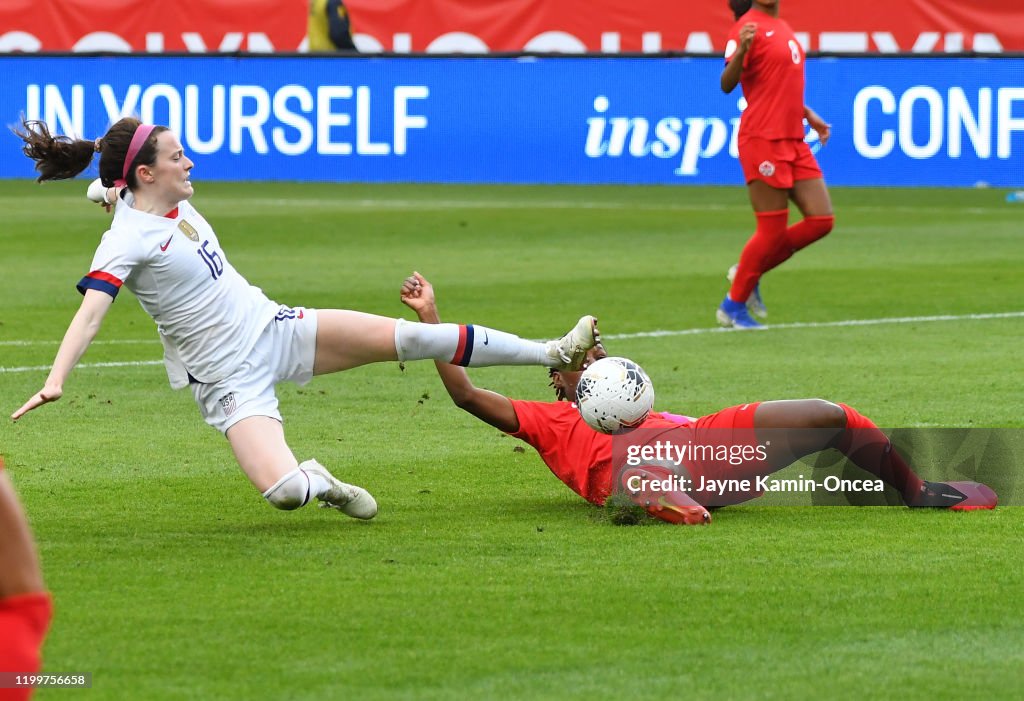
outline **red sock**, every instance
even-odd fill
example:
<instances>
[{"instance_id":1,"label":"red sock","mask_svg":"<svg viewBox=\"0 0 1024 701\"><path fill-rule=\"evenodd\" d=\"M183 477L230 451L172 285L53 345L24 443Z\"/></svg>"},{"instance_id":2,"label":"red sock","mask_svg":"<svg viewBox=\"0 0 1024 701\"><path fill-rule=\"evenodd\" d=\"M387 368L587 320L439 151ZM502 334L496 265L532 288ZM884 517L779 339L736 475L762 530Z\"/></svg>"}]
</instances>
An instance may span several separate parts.
<instances>
[{"instance_id":1,"label":"red sock","mask_svg":"<svg viewBox=\"0 0 1024 701\"><path fill-rule=\"evenodd\" d=\"M846 414L847 427L834 446L859 467L881 479L900 492L905 502L909 503L921 490L923 482L893 447L888 437L869 419L845 404L839 404Z\"/></svg>"},{"instance_id":2,"label":"red sock","mask_svg":"<svg viewBox=\"0 0 1024 701\"><path fill-rule=\"evenodd\" d=\"M792 256L796 252L828 234L833 229L834 215L807 217L787 229L785 233L786 245L779 248L774 256L765 261L764 273L776 267Z\"/></svg>"},{"instance_id":3,"label":"red sock","mask_svg":"<svg viewBox=\"0 0 1024 701\"><path fill-rule=\"evenodd\" d=\"M826 215L824 216L810 216L795 224L786 231L786 238L793 252L797 251L824 237L832 230L834 223L834 215Z\"/></svg>"},{"instance_id":4,"label":"red sock","mask_svg":"<svg viewBox=\"0 0 1024 701\"><path fill-rule=\"evenodd\" d=\"M780 249L789 247L786 238L786 229L788 218L788 209L766 212L756 212L757 227L753 235L746 244L741 254L737 271L729 292L729 298L736 302L745 302L752 292L762 274L773 267L767 264L777 256Z\"/></svg>"}]
</instances>

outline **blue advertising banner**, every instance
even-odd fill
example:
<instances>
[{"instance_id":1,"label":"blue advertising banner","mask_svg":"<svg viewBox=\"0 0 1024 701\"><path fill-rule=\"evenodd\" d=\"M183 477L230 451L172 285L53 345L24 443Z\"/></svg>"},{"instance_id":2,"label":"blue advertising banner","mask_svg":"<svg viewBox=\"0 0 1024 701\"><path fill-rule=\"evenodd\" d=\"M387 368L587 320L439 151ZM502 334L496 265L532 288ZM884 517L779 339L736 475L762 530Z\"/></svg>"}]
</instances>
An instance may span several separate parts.
<instances>
[{"instance_id":1,"label":"blue advertising banner","mask_svg":"<svg viewBox=\"0 0 1024 701\"><path fill-rule=\"evenodd\" d=\"M740 89L727 96L718 89L722 60L709 57L422 57L0 56L4 87L0 97L0 115L5 125L16 125L21 115L47 121L55 131L95 138L122 115L171 126L196 164L196 176L203 179L395 182L527 183L738 184L742 178L736 155L736 132L743 103ZM823 149L812 132L808 137L832 185L1021 186L1024 176L1024 59L944 57L870 58L809 58L807 102L834 127L831 142ZM20 142L6 129L0 137L0 177L31 177L33 164L20 153Z\"/></svg>"}]
</instances>

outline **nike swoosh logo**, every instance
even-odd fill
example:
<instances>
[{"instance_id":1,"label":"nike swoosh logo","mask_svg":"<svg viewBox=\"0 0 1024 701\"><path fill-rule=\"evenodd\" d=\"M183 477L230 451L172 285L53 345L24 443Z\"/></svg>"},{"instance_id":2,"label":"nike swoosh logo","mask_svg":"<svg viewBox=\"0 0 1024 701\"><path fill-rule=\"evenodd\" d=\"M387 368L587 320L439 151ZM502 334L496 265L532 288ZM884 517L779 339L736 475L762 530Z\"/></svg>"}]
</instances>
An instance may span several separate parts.
<instances>
[{"instance_id":1,"label":"nike swoosh logo","mask_svg":"<svg viewBox=\"0 0 1024 701\"><path fill-rule=\"evenodd\" d=\"M770 37L774 35L775 31L773 30L771 31L767 31L765 35L767 36L765 37Z\"/></svg>"},{"instance_id":2,"label":"nike swoosh logo","mask_svg":"<svg viewBox=\"0 0 1024 701\"><path fill-rule=\"evenodd\" d=\"M485 337L485 341L484 339L483 345L487 346L489 341L488 335L486 330L484 331Z\"/></svg>"},{"instance_id":3,"label":"nike swoosh logo","mask_svg":"<svg viewBox=\"0 0 1024 701\"><path fill-rule=\"evenodd\" d=\"M304 314L303 310L299 310L297 315L297 319L302 319L304 318Z\"/></svg>"},{"instance_id":4,"label":"nike swoosh logo","mask_svg":"<svg viewBox=\"0 0 1024 701\"><path fill-rule=\"evenodd\" d=\"M677 512L683 514L684 512L681 508L667 501L667 500L664 496L660 496L658 500L658 504L663 507Z\"/></svg>"},{"instance_id":5,"label":"nike swoosh logo","mask_svg":"<svg viewBox=\"0 0 1024 701\"><path fill-rule=\"evenodd\" d=\"M167 241L167 242L161 245L160 244L160 249L162 252L166 251L173 239L173 234Z\"/></svg>"}]
</instances>

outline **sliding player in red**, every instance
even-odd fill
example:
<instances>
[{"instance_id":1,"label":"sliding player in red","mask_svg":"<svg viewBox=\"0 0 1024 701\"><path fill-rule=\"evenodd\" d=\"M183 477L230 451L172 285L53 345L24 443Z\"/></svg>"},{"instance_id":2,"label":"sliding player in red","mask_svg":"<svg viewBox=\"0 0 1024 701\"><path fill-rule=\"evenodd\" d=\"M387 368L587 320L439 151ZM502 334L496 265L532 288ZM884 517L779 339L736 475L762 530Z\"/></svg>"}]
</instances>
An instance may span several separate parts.
<instances>
[{"instance_id":1,"label":"sliding player in red","mask_svg":"<svg viewBox=\"0 0 1024 701\"><path fill-rule=\"evenodd\" d=\"M834 220L831 200L821 171L804 137L804 119L816 132L823 147L829 140L830 126L804 102L805 54L788 24L779 18L779 0L729 0L737 20L730 33L725 53L726 65L721 76L721 89L728 94L740 83L747 105L741 116L738 138L739 158L757 221L756 230L742 251L738 265L729 270L731 287L716 313L721 325L747 329L761 326L749 313L764 317L768 314L760 294L759 281L763 274L775 268L799 250L830 233ZM789 200L793 201L804 217L799 223L788 226Z\"/></svg>"},{"instance_id":2,"label":"sliding player in red","mask_svg":"<svg viewBox=\"0 0 1024 701\"><path fill-rule=\"evenodd\" d=\"M893 448L887 436L875 424L850 407L818 399L756 402L730 407L699 419L662 412L652 413L640 429L658 429L662 432L685 431L699 439L708 435L742 444L770 434L772 444L766 460L737 466L706 463L688 465L691 475L751 477L774 473L802 457L831 448L840 451L861 468L895 488L908 506L951 508L957 510L992 509L998 501L990 487L974 482L929 482L922 480ZM464 368L437 362L436 368L454 404L485 422L532 445L560 481L588 501L601 506L616 489L616 479L623 481L636 474L653 479L664 479L669 471L656 466L643 466L615 475L612 436L593 431L582 419L573 402L581 371L551 371L550 376L557 397L555 402L520 401L474 386ZM686 492L647 490L632 493L624 491L652 515L674 523L701 524L711 522L706 506L736 503L760 496L760 492L735 493L722 500L703 499L701 503ZM404 281L400 298L425 323L440 323L433 288L418 272ZM607 354L599 342L588 354L589 363Z\"/></svg>"}]
</instances>

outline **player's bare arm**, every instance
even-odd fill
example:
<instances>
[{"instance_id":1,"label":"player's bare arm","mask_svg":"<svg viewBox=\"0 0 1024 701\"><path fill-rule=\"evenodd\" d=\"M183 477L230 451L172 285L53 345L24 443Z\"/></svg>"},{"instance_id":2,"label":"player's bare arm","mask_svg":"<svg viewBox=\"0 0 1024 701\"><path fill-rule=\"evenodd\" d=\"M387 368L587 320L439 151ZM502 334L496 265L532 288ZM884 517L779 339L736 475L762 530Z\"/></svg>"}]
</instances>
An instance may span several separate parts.
<instances>
[{"instance_id":1,"label":"player's bare arm","mask_svg":"<svg viewBox=\"0 0 1024 701\"><path fill-rule=\"evenodd\" d=\"M817 133L822 146L826 145L830 137L830 124L826 123L810 106L804 105L804 111L805 117L808 123Z\"/></svg>"},{"instance_id":2,"label":"player's bare arm","mask_svg":"<svg viewBox=\"0 0 1024 701\"><path fill-rule=\"evenodd\" d=\"M63 384L70 373L87 349L98 332L105 316L113 302L113 298L106 293L94 290L87 290L80 306L65 334L49 374L43 388L11 415L12 420L17 420L26 413L44 404L59 400L63 393Z\"/></svg>"},{"instance_id":3,"label":"player's bare arm","mask_svg":"<svg viewBox=\"0 0 1024 701\"><path fill-rule=\"evenodd\" d=\"M457 406L480 419L504 432L511 433L519 431L519 421L511 402L507 397L491 391L478 388L471 382L463 367L435 360L435 365L448 394ZM431 284L417 271L403 281L400 295L401 301L415 311L420 322L436 324L440 322L435 295Z\"/></svg>"},{"instance_id":4,"label":"player's bare arm","mask_svg":"<svg viewBox=\"0 0 1024 701\"><path fill-rule=\"evenodd\" d=\"M721 90L726 93L731 93L739 82L743 67L744 59L752 44L756 33L757 25L753 23L747 23L740 30L738 46L736 50L731 56L727 56L728 62L721 75Z\"/></svg>"},{"instance_id":5,"label":"player's bare arm","mask_svg":"<svg viewBox=\"0 0 1024 701\"><path fill-rule=\"evenodd\" d=\"M0 456L0 533L4 534L0 541L0 599L21 594L42 592L45 590L36 551L24 512L4 471L4 460Z\"/></svg>"}]
</instances>

